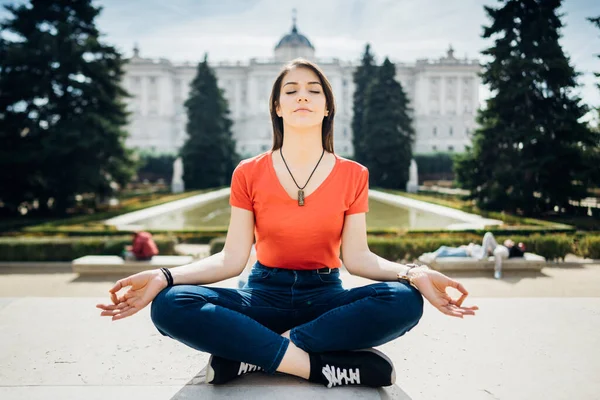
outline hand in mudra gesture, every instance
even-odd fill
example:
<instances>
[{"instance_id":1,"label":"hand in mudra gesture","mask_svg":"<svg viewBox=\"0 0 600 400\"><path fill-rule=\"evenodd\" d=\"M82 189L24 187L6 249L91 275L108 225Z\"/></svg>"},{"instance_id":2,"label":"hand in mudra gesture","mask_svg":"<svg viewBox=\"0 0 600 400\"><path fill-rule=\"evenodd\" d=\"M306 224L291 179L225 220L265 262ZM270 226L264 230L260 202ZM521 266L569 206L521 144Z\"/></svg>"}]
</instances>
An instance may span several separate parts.
<instances>
[{"instance_id":1,"label":"hand in mudra gesture","mask_svg":"<svg viewBox=\"0 0 600 400\"><path fill-rule=\"evenodd\" d=\"M113 304L97 304L96 307L102 309L101 316L111 316L113 321L128 317L138 312L150 303L167 285L166 279L160 270L148 270L130 276L117 281L115 285L109 290L111 300ZM117 294L121 289L130 286L129 290L122 296L118 297Z\"/></svg>"},{"instance_id":2,"label":"hand in mudra gesture","mask_svg":"<svg viewBox=\"0 0 600 400\"><path fill-rule=\"evenodd\" d=\"M433 306L446 315L462 318L466 315L475 315L475 311L479 309L478 306L466 307L462 307L463 302L469 293L462 284L438 272L425 267L417 267L410 271L413 283L421 293ZM446 287L453 287L462 293L461 297L456 300L452 299L446 291Z\"/></svg>"}]
</instances>

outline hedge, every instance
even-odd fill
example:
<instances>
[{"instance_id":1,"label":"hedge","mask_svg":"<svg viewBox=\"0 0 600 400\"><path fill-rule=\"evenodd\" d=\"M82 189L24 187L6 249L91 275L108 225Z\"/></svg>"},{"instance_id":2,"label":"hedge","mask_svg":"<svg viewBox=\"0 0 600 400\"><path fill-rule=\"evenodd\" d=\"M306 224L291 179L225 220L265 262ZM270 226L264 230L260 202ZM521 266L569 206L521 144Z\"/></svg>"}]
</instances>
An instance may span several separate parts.
<instances>
[{"instance_id":1,"label":"hedge","mask_svg":"<svg viewBox=\"0 0 600 400\"><path fill-rule=\"evenodd\" d=\"M373 237L369 239L369 246L372 251L382 257L391 260L408 260L417 259L421 254L434 251L443 245L453 247L457 247L469 242L456 238L379 238ZM563 259L567 254L575 252L573 238L566 235L543 235L517 236L511 235L510 237L515 243L522 242L526 245L526 251L538 254L544 257L548 260ZM497 236L496 239L500 245L509 237ZM481 237L476 240L470 240L475 243L481 244Z\"/></svg>"},{"instance_id":2,"label":"hedge","mask_svg":"<svg viewBox=\"0 0 600 400\"><path fill-rule=\"evenodd\" d=\"M120 255L126 245L130 245L132 241L131 236L121 236L117 237L97 237L75 238L0 238L0 261L15 261L19 262L30 261L50 262L57 261L71 261L76 258L88 255ZM153 236L161 255L175 255L176 238L167 236Z\"/></svg>"},{"instance_id":3,"label":"hedge","mask_svg":"<svg viewBox=\"0 0 600 400\"><path fill-rule=\"evenodd\" d=\"M105 229L98 229L79 226L73 226L64 228L46 229L42 231L30 232L15 232L5 233L3 237L27 237L31 238L40 237L113 237L117 237L134 233L131 231L118 230L110 226ZM208 227L204 229L180 230L166 230L144 229L154 235L163 235L176 237L179 243L204 244L209 243L211 239L225 235L227 232L227 228L219 227Z\"/></svg>"},{"instance_id":4,"label":"hedge","mask_svg":"<svg viewBox=\"0 0 600 400\"><path fill-rule=\"evenodd\" d=\"M0 261L68 261L87 255L120 255L125 245L131 244L131 236L115 236L50 238L46 237L35 238L0 238ZM411 260L426 252L431 252L443 245L456 247L471 242L481 244L481 236L468 234L458 235L447 233L442 235L414 236L368 236L369 247L375 253L384 258L391 260ZM568 254L572 253L587 258L600 259L600 235L537 235L509 237L516 242L524 242L528 251L544 256L547 260L562 259ZM175 255L176 236L155 235L154 239L159 247L160 255ZM223 235L210 240L210 254L215 254L223 249L226 237ZM497 241L501 243L510 236L496 236Z\"/></svg>"},{"instance_id":5,"label":"hedge","mask_svg":"<svg viewBox=\"0 0 600 400\"><path fill-rule=\"evenodd\" d=\"M417 259L421 254L434 251L442 245L456 247L473 242L481 245L481 236L461 237L454 237L450 236L442 237L386 237L368 236L368 244L371 251L387 260L410 260ZM576 237L564 235L538 235L527 236L510 236L515 243L522 242L526 245L526 251L538 254L549 260L563 259L567 254L572 253L592 258L600 258L600 236L591 236L583 237L577 244ZM214 254L222 250L225 242L225 236L211 240L210 245L210 254ZM499 236L495 238L501 245L509 236Z\"/></svg>"},{"instance_id":6,"label":"hedge","mask_svg":"<svg viewBox=\"0 0 600 400\"><path fill-rule=\"evenodd\" d=\"M439 152L441 153L419 154L415 154L414 158L418 166L419 178L420 183L427 180L437 180L442 179L449 180L453 180L455 176L453 169L453 158L456 153L447 153Z\"/></svg>"},{"instance_id":7,"label":"hedge","mask_svg":"<svg viewBox=\"0 0 600 400\"><path fill-rule=\"evenodd\" d=\"M391 228L377 228L367 229L368 236L421 237L444 237L461 238L475 241L480 240L486 232L491 232L496 236L512 236L517 235L524 236L546 234L575 233L570 230L566 232L562 229L553 229L534 227L524 227L489 227L489 229L468 229L457 231L451 231L443 229L413 229ZM33 232L17 232L3 233L4 237L38 237L55 236L59 237L116 236L121 236L132 233L128 231L120 231L113 227L77 226L50 228ZM227 235L227 227L214 226L192 229L174 230L146 229L154 235L166 235L178 237L178 242L196 244L208 244L212 239Z\"/></svg>"},{"instance_id":8,"label":"hedge","mask_svg":"<svg viewBox=\"0 0 600 400\"><path fill-rule=\"evenodd\" d=\"M586 236L581 239L578 244L578 247L580 255L587 258L596 259L600 259L600 236Z\"/></svg>"}]
</instances>

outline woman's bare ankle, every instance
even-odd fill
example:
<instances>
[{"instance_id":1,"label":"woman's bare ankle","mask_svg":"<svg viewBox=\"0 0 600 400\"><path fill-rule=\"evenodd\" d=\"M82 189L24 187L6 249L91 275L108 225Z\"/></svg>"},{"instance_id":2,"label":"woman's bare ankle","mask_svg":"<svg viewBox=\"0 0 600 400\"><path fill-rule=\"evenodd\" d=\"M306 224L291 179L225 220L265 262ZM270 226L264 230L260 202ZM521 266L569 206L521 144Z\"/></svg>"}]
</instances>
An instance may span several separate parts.
<instances>
[{"instance_id":1,"label":"woman's bare ankle","mask_svg":"<svg viewBox=\"0 0 600 400\"><path fill-rule=\"evenodd\" d=\"M287 350L277 370L279 372L297 376L308 380L310 376L310 361L309 354L299 348L290 340ZM290 330L280 335L289 339Z\"/></svg>"}]
</instances>

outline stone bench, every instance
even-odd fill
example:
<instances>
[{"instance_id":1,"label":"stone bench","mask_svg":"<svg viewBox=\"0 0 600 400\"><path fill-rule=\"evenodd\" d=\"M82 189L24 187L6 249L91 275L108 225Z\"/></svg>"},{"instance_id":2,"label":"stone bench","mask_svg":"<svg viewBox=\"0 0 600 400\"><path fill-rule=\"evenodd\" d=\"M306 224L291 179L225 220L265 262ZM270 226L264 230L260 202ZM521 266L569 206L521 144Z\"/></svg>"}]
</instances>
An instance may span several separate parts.
<instances>
[{"instance_id":1,"label":"stone bench","mask_svg":"<svg viewBox=\"0 0 600 400\"><path fill-rule=\"evenodd\" d=\"M482 260L480 260L470 257L442 257L432 260L427 256L431 253L426 253L419 257L419 261L425 263L435 270L442 271L493 271L495 262L494 255ZM525 253L523 257L518 257L506 259L502 259L501 265L503 270L540 271L546 264L546 259L539 255L532 253Z\"/></svg>"},{"instance_id":2,"label":"stone bench","mask_svg":"<svg viewBox=\"0 0 600 400\"><path fill-rule=\"evenodd\" d=\"M183 265L194 261L193 256L154 256L151 260L145 261L127 261L118 256L110 255L92 255L79 258L72 261L72 271L81 275L97 275L110 274L131 275L142 271L156 269L163 267L169 268Z\"/></svg>"}]
</instances>

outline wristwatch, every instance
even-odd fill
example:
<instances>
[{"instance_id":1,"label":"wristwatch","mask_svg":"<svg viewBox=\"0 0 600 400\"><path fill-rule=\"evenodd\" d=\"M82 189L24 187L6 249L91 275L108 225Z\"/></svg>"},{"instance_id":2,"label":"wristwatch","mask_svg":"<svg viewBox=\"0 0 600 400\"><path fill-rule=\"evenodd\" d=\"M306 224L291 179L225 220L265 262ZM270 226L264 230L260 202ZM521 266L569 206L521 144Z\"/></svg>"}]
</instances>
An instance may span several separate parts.
<instances>
[{"instance_id":1,"label":"wristwatch","mask_svg":"<svg viewBox=\"0 0 600 400\"><path fill-rule=\"evenodd\" d=\"M400 283L401 282L403 281L408 283L412 286L416 288L412 281L412 277L408 275L410 274L409 273L413 268L418 267L423 267L427 270L429 268L425 265L410 264L406 264L409 268L405 273L401 273L401 272L397 274L397 279Z\"/></svg>"}]
</instances>

